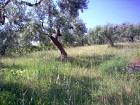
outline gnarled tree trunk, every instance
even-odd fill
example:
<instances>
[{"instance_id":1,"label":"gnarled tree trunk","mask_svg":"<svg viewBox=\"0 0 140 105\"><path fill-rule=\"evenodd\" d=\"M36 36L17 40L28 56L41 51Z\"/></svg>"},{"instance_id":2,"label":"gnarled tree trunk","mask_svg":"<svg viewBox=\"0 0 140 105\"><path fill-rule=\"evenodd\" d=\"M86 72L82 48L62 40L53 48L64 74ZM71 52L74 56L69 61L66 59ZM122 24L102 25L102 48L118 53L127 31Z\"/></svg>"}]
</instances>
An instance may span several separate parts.
<instances>
[{"instance_id":1,"label":"gnarled tree trunk","mask_svg":"<svg viewBox=\"0 0 140 105\"><path fill-rule=\"evenodd\" d=\"M59 42L58 37L63 35L60 34L60 29L58 27L55 37L53 36L49 36L50 38L56 46L60 51L61 52L60 59L63 60L63 59L67 58L67 54L61 43Z\"/></svg>"},{"instance_id":2,"label":"gnarled tree trunk","mask_svg":"<svg viewBox=\"0 0 140 105\"><path fill-rule=\"evenodd\" d=\"M115 47L114 43L111 37L106 35L105 35L111 47Z\"/></svg>"},{"instance_id":3,"label":"gnarled tree trunk","mask_svg":"<svg viewBox=\"0 0 140 105\"><path fill-rule=\"evenodd\" d=\"M129 38L129 42L134 42L134 36L130 36Z\"/></svg>"},{"instance_id":4,"label":"gnarled tree trunk","mask_svg":"<svg viewBox=\"0 0 140 105\"><path fill-rule=\"evenodd\" d=\"M6 50L8 46L7 45L3 45L0 50L0 54L1 56L5 56Z\"/></svg>"},{"instance_id":5,"label":"gnarled tree trunk","mask_svg":"<svg viewBox=\"0 0 140 105\"><path fill-rule=\"evenodd\" d=\"M0 22L3 26L5 22L4 9L4 7L3 9L2 4L0 4Z\"/></svg>"},{"instance_id":6,"label":"gnarled tree trunk","mask_svg":"<svg viewBox=\"0 0 140 105\"><path fill-rule=\"evenodd\" d=\"M115 46L112 39L110 37L108 40L111 47L115 47Z\"/></svg>"}]
</instances>

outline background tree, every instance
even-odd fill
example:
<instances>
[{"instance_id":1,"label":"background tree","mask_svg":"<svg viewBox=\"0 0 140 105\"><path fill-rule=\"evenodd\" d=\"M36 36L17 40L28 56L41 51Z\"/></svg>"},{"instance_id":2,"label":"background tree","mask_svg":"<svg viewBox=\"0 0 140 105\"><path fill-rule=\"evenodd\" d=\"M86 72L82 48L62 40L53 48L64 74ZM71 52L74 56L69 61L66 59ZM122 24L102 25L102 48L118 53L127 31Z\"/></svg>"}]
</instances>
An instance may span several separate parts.
<instances>
[{"instance_id":1,"label":"background tree","mask_svg":"<svg viewBox=\"0 0 140 105\"><path fill-rule=\"evenodd\" d=\"M135 37L137 40L139 40L138 37L139 36L139 30L140 30L139 25L136 25L137 24L123 23L124 24L118 25L119 26L119 31L120 31L121 38L124 41L134 42L135 39ZM137 38L136 38L137 37Z\"/></svg>"},{"instance_id":2,"label":"background tree","mask_svg":"<svg viewBox=\"0 0 140 105\"><path fill-rule=\"evenodd\" d=\"M125 32L128 37L129 37L129 41L132 42L134 42L134 38L135 36L134 31L134 27L131 23L130 25L127 25L126 32Z\"/></svg>"},{"instance_id":3,"label":"background tree","mask_svg":"<svg viewBox=\"0 0 140 105\"><path fill-rule=\"evenodd\" d=\"M115 32L116 30L116 26L114 26L111 24L106 24L108 25L104 25L102 30L100 31L103 36L105 36L111 47L112 47L116 46L114 45L113 36L117 33Z\"/></svg>"},{"instance_id":4,"label":"background tree","mask_svg":"<svg viewBox=\"0 0 140 105\"><path fill-rule=\"evenodd\" d=\"M90 40L92 40L92 43L97 44L103 44L107 42L109 42L110 46L112 47L116 46L114 44L114 40L116 40L116 37L118 34L119 33L118 28L116 25L111 24L107 24L103 26L96 26L95 29L91 30L87 33L89 33Z\"/></svg>"},{"instance_id":5,"label":"background tree","mask_svg":"<svg viewBox=\"0 0 140 105\"><path fill-rule=\"evenodd\" d=\"M87 32L87 29L84 22L80 19L78 18L74 19L74 20L72 24L73 29L73 33L75 37L75 42L79 43L80 45L84 46L85 33Z\"/></svg>"},{"instance_id":6,"label":"background tree","mask_svg":"<svg viewBox=\"0 0 140 105\"><path fill-rule=\"evenodd\" d=\"M90 43L93 44L105 44L105 38L101 33L102 27L100 26L96 26L95 28L91 29L89 29L88 34L88 38Z\"/></svg>"}]
</instances>

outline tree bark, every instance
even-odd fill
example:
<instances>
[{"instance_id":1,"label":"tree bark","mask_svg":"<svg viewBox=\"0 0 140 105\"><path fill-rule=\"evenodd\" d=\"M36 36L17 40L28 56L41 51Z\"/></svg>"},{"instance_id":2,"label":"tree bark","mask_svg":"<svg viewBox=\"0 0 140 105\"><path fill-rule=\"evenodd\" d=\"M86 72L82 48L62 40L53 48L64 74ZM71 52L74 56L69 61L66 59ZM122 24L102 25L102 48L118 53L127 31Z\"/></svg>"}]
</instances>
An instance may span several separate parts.
<instances>
[{"instance_id":1,"label":"tree bark","mask_svg":"<svg viewBox=\"0 0 140 105\"><path fill-rule=\"evenodd\" d=\"M109 43L111 47L115 47L115 46L111 38L108 38Z\"/></svg>"},{"instance_id":2,"label":"tree bark","mask_svg":"<svg viewBox=\"0 0 140 105\"><path fill-rule=\"evenodd\" d=\"M83 38L81 42L82 46L84 46L84 43Z\"/></svg>"},{"instance_id":3,"label":"tree bark","mask_svg":"<svg viewBox=\"0 0 140 105\"><path fill-rule=\"evenodd\" d=\"M61 52L60 59L62 60L66 58L67 58L67 54L62 45L58 40L58 39L52 36L49 36L50 38L56 46L60 51Z\"/></svg>"},{"instance_id":4,"label":"tree bark","mask_svg":"<svg viewBox=\"0 0 140 105\"><path fill-rule=\"evenodd\" d=\"M130 42L134 42L134 36L130 36L129 39Z\"/></svg>"},{"instance_id":5,"label":"tree bark","mask_svg":"<svg viewBox=\"0 0 140 105\"><path fill-rule=\"evenodd\" d=\"M59 42L58 37L58 36L62 36L60 33L60 29L58 28L56 32L55 38L54 36L49 36L50 38L58 49L60 50L61 55L60 56L61 61L62 60L67 58L67 54L61 43Z\"/></svg>"},{"instance_id":6,"label":"tree bark","mask_svg":"<svg viewBox=\"0 0 140 105\"><path fill-rule=\"evenodd\" d=\"M0 55L3 56L5 56L6 50L8 46L4 45L3 45L0 51Z\"/></svg>"},{"instance_id":7,"label":"tree bark","mask_svg":"<svg viewBox=\"0 0 140 105\"><path fill-rule=\"evenodd\" d=\"M115 47L115 46L111 37L106 35L105 35L107 39L108 40L111 47Z\"/></svg>"},{"instance_id":8,"label":"tree bark","mask_svg":"<svg viewBox=\"0 0 140 105\"><path fill-rule=\"evenodd\" d=\"M4 10L2 6L0 4L0 22L3 26L5 22Z\"/></svg>"}]
</instances>

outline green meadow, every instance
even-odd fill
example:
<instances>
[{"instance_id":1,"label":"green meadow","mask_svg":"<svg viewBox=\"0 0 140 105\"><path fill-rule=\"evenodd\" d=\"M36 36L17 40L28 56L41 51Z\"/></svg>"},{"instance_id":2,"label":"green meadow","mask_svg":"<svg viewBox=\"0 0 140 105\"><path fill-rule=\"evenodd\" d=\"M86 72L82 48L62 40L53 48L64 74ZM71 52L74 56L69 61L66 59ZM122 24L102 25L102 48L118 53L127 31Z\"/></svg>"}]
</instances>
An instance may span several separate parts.
<instances>
[{"instance_id":1,"label":"green meadow","mask_svg":"<svg viewBox=\"0 0 140 105\"><path fill-rule=\"evenodd\" d=\"M140 105L140 72L136 72L129 74L127 71L127 66L131 60L140 58L140 43L118 43L115 48L112 48L107 45L97 45L80 47L66 48L68 54L68 58L62 61L58 59L60 52L57 50L51 50L47 51L35 52L28 54L20 56L2 57L0 64L0 105Z\"/></svg>"}]
</instances>

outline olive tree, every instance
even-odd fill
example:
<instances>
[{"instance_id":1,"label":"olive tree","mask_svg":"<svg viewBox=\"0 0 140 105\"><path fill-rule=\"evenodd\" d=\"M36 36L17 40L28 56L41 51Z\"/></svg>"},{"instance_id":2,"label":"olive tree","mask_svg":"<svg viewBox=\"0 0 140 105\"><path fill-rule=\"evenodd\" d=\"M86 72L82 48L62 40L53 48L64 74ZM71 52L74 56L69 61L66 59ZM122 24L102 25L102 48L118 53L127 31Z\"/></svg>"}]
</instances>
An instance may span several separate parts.
<instances>
[{"instance_id":1,"label":"olive tree","mask_svg":"<svg viewBox=\"0 0 140 105\"><path fill-rule=\"evenodd\" d=\"M57 47L60 51L61 53L60 58L63 59L67 58L67 54L65 50L62 45L58 39L59 36L63 36L62 35L60 32L60 31L63 26L64 25L60 22L58 23L61 23L56 26L53 24L56 22L57 18L59 18L61 13L62 14L68 15L72 18L70 19L74 19L79 15L79 11L80 9L83 13L83 10L87 8L87 5L88 1L86 0L58 0L56 5L53 0L40 0L33 3L27 1L17 0L5 0L7 1L3 1L0 5L0 24L1 22L3 26L5 22L5 17L8 18L10 18L4 14L5 10L5 9L11 5L12 4L14 4L18 6L22 5L25 6L32 7L33 10L37 9L36 8L41 10L40 13L42 11L45 15L44 18L40 19L40 21L42 24L42 26L41 26L44 30L44 31L49 37L52 41ZM36 17L40 16L35 12L34 11L34 16ZM15 22L16 20L23 21L19 19L21 18L15 18ZM55 35L53 35L54 30L56 30ZM48 29L50 30L46 30L46 28ZM47 20L47 25L46 23ZM39 11L38 12L39 14Z\"/></svg>"}]
</instances>

